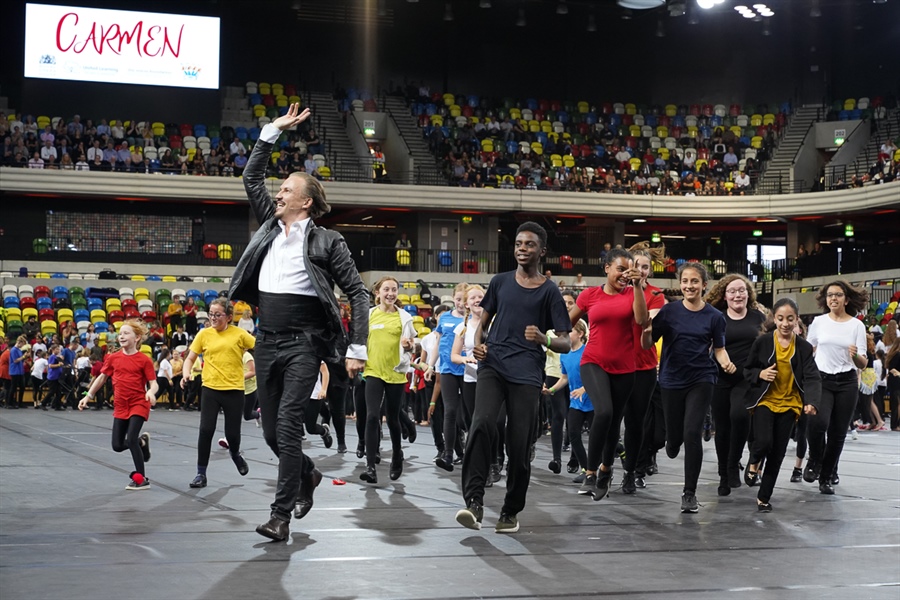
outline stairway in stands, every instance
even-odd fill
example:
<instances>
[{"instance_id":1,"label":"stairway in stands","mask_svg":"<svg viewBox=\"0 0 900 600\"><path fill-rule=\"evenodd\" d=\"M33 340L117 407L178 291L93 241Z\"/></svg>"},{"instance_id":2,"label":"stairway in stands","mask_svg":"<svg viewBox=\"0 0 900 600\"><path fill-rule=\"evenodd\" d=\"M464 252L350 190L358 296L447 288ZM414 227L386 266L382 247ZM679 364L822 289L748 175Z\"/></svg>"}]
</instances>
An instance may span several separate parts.
<instances>
[{"instance_id":1,"label":"stairway in stands","mask_svg":"<svg viewBox=\"0 0 900 600\"><path fill-rule=\"evenodd\" d=\"M8 97L0 95L0 112L3 112L7 117L11 114L17 114L16 111L8 106Z\"/></svg>"},{"instance_id":2,"label":"stairway in stands","mask_svg":"<svg viewBox=\"0 0 900 600\"><path fill-rule=\"evenodd\" d=\"M342 118L332 94L327 92L308 92L303 95L303 106L311 109L314 128L319 136L324 142L326 149L325 155L326 163L332 169L335 179L342 180L341 164L348 164L357 165L360 157L355 153ZM356 180L344 176L344 180ZM354 169L353 176L357 175Z\"/></svg>"},{"instance_id":3,"label":"stairway in stands","mask_svg":"<svg viewBox=\"0 0 900 600\"><path fill-rule=\"evenodd\" d=\"M403 98L394 96L385 96L382 110L391 113L412 155L417 173L415 183L438 185L447 185L447 178L442 172L423 137L422 130L418 125L416 118L412 115Z\"/></svg>"},{"instance_id":4,"label":"stairway in stands","mask_svg":"<svg viewBox=\"0 0 900 600\"><path fill-rule=\"evenodd\" d=\"M824 114L824 107L820 105L804 105L794 111L783 137L767 164L758 189L761 193L788 193L792 191L809 191L815 183L811 181L803 183L803 189L793 189L790 179L790 174L792 163L797 152L803 144L810 125L817 120L820 114Z\"/></svg>"},{"instance_id":5,"label":"stairway in stands","mask_svg":"<svg viewBox=\"0 0 900 600\"><path fill-rule=\"evenodd\" d=\"M878 121L878 129L871 136L867 145L859 153L853 163L847 166L845 181L853 175L861 176L866 173L876 161L882 144L887 140L896 140L900 135L900 108L887 111L885 118Z\"/></svg>"}]
</instances>

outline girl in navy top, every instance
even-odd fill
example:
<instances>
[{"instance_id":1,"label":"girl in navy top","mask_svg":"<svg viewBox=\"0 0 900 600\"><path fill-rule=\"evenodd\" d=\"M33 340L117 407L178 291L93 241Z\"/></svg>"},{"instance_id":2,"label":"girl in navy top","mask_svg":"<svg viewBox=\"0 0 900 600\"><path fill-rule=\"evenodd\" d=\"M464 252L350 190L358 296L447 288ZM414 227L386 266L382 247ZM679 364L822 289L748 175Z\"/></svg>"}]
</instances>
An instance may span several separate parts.
<instances>
[{"instance_id":1,"label":"girl in navy top","mask_svg":"<svg viewBox=\"0 0 900 600\"><path fill-rule=\"evenodd\" d=\"M702 264L690 262L680 266L677 275L683 297L683 301L666 304L652 321L652 325L644 330L642 336L642 347L648 350L659 337L664 339L659 378L667 432L666 451L669 458L676 458L683 443L685 447L685 476L681 507L682 512L693 513L698 511L696 492L702 461L702 440L703 422L709 407L713 386L717 380L718 364L726 374L734 374L736 370L725 349L725 319L721 312L704 302L703 295L708 283L708 273ZM714 348L715 360L710 356L710 347Z\"/></svg>"}]
</instances>

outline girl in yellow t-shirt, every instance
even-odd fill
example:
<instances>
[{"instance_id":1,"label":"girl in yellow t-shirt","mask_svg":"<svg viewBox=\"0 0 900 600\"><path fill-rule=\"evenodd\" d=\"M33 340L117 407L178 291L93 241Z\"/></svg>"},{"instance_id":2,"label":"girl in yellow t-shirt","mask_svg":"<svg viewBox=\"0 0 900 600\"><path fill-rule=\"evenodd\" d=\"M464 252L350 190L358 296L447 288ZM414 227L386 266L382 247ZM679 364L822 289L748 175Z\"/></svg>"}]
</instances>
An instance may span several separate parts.
<instances>
[{"instance_id":1,"label":"girl in yellow t-shirt","mask_svg":"<svg viewBox=\"0 0 900 600\"><path fill-rule=\"evenodd\" d=\"M377 483L376 466L380 436L382 401L386 402L386 416L393 449L390 467L390 478L395 481L402 474L403 460L401 437L400 412L411 355L415 345L416 332L410 315L396 304L400 285L393 277L384 277L376 283L374 290L376 306L369 311L368 359L363 375L365 379L365 403L359 405L358 418L365 420L365 442L367 466L360 479L370 483Z\"/></svg>"},{"instance_id":2,"label":"girl in yellow t-shirt","mask_svg":"<svg viewBox=\"0 0 900 600\"><path fill-rule=\"evenodd\" d=\"M207 486L206 472L209 461L211 444L216 430L218 413L221 407L224 414L226 440L233 461L242 477L250 471L240 452L240 431L245 392L243 356L245 350L255 347L255 338L244 330L232 325L233 308L226 298L217 298L210 303L208 315L212 326L200 330L191 344L189 354L182 366L182 387L186 386L192 377L192 368L199 355L203 355L200 427L198 445L197 474L190 485L193 489Z\"/></svg>"}]
</instances>

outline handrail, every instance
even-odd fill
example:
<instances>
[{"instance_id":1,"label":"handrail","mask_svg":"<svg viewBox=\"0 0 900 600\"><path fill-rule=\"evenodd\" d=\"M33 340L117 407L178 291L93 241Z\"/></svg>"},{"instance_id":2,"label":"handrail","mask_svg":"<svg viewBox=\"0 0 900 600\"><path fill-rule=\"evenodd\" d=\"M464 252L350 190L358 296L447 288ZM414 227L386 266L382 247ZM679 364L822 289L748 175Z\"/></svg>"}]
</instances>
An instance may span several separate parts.
<instances>
[{"instance_id":1,"label":"handrail","mask_svg":"<svg viewBox=\"0 0 900 600\"><path fill-rule=\"evenodd\" d=\"M792 168L796 164L797 158L799 154L804 148L806 144L806 139L809 135L810 129L811 131L817 122L818 121L812 121L803 136L803 141L798 148L795 153L792 159L791 164Z\"/></svg>"},{"instance_id":2,"label":"handrail","mask_svg":"<svg viewBox=\"0 0 900 600\"><path fill-rule=\"evenodd\" d=\"M386 106L386 104L382 104L382 106L386 111L389 117L397 130L399 136L405 147L407 151L407 156L412 156L411 149L408 144L391 109Z\"/></svg>"}]
</instances>

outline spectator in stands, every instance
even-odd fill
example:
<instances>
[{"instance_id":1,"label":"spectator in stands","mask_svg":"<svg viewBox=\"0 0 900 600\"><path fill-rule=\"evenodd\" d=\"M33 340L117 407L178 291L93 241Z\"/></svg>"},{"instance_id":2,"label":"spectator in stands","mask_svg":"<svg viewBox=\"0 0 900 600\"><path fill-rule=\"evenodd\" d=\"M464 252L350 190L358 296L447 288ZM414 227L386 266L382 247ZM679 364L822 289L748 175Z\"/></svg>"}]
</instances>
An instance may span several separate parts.
<instances>
[{"instance_id":1,"label":"spectator in stands","mask_svg":"<svg viewBox=\"0 0 900 600\"><path fill-rule=\"evenodd\" d=\"M127 144L123 142L118 147L116 154L116 160L117 170L130 171L131 163L131 153L128 148Z\"/></svg>"},{"instance_id":2,"label":"spectator in stands","mask_svg":"<svg viewBox=\"0 0 900 600\"><path fill-rule=\"evenodd\" d=\"M282 152L276 162L276 166L279 177L287 177L293 170L291 156L289 152Z\"/></svg>"},{"instance_id":3,"label":"spectator in stands","mask_svg":"<svg viewBox=\"0 0 900 600\"><path fill-rule=\"evenodd\" d=\"M304 163L305 172L309 173L312 176L315 172L317 167L315 161L311 152L307 154Z\"/></svg>"},{"instance_id":4,"label":"spectator in stands","mask_svg":"<svg viewBox=\"0 0 900 600\"><path fill-rule=\"evenodd\" d=\"M132 150L130 153L131 163L136 166L140 166L143 161L143 156L141 152L141 147L137 145L134 145Z\"/></svg>"},{"instance_id":5,"label":"spectator in stands","mask_svg":"<svg viewBox=\"0 0 900 600\"><path fill-rule=\"evenodd\" d=\"M211 176L216 176L220 175L222 166L222 158L218 153L216 149L211 149L209 154L206 157L206 173Z\"/></svg>"},{"instance_id":6,"label":"spectator in stands","mask_svg":"<svg viewBox=\"0 0 900 600\"><path fill-rule=\"evenodd\" d=\"M46 166L50 168L55 168L58 158L58 153L52 142L49 139L44 142L44 146L41 148L40 155Z\"/></svg>"},{"instance_id":7,"label":"spectator in stands","mask_svg":"<svg viewBox=\"0 0 900 600\"><path fill-rule=\"evenodd\" d=\"M78 159L74 166L75 170L80 171L86 171L90 170L90 166L86 160L85 154L81 154Z\"/></svg>"},{"instance_id":8,"label":"spectator in stands","mask_svg":"<svg viewBox=\"0 0 900 600\"><path fill-rule=\"evenodd\" d=\"M108 124L106 119L101 119L100 124L96 126L96 135L104 135L111 136L111 130Z\"/></svg>"},{"instance_id":9,"label":"spectator in stands","mask_svg":"<svg viewBox=\"0 0 900 600\"><path fill-rule=\"evenodd\" d=\"M75 165L73 162L70 154L65 154L60 161L58 168L62 170L75 170Z\"/></svg>"},{"instance_id":10,"label":"spectator in stands","mask_svg":"<svg viewBox=\"0 0 900 600\"><path fill-rule=\"evenodd\" d=\"M887 139L884 143L880 148L879 154L879 158L889 163L892 162L894 153L896 152L897 148L891 139Z\"/></svg>"},{"instance_id":11,"label":"spectator in stands","mask_svg":"<svg viewBox=\"0 0 900 600\"><path fill-rule=\"evenodd\" d=\"M221 172L222 176L233 176L234 172L234 161L231 154L226 150L221 164Z\"/></svg>"},{"instance_id":12,"label":"spectator in stands","mask_svg":"<svg viewBox=\"0 0 900 600\"><path fill-rule=\"evenodd\" d=\"M401 248L412 249L412 243L408 238L406 232L401 232L400 236L395 243L395 248Z\"/></svg>"},{"instance_id":13,"label":"spectator in stands","mask_svg":"<svg viewBox=\"0 0 900 600\"><path fill-rule=\"evenodd\" d=\"M62 138L58 140L57 152L60 160L64 156L71 153L72 149L68 144L67 138Z\"/></svg>"},{"instance_id":14,"label":"spectator in stands","mask_svg":"<svg viewBox=\"0 0 900 600\"><path fill-rule=\"evenodd\" d=\"M727 167L729 171L733 171L738 166L739 160L732 146L729 146L727 152L724 156L722 161Z\"/></svg>"},{"instance_id":15,"label":"spectator in stands","mask_svg":"<svg viewBox=\"0 0 900 600\"><path fill-rule=\"evenodd\" d=\"M116 169L116 164L118 157L118 155L113 142L109 142L106 147L103 151L102 156L103 162L108 163L113 171Z\"/></svg>"},{"instance_id":16,"label":"spectator in stands","mask_svg":"<svg viewBox=\"0 0 900 600\"><path fill-rule=\"evenodd\" d=\"M98 155L100 156L102 161L103 150L100 146L100 140L96 138L93 142L91 147L87 150L86 157L88 162L92 163L95 161L95 157Z\"/></svg>"},{"instance_id":17,"label":"spectator in stands","mask_svg":"<svg viewBox=\"0 0 900 600\"><path fill-rule=\"evenodd\" d=\"M323 150L322 143L314 129L311 127L301 134L301 139L305 142L310 153L317 154L321 154ZM312 171L307 171L312 175Z\"/></svg>"},{"instance_id":18,"label":"spectator in stands","mask_svg":"<svg viewBox=\"0 0 900 600\"><path fill-rule=\"evenodd\" d=\"M116 121L116 124L110 127L110 132L109 136L117 143L119 143L124 140L125 136L125 131L121 121Z\"/></svg>"},{"instance_id":19,"label":"spectator in stands","mask_svg":"<svg viewBox=\"0 0 900 600\"><path fill-rule=\"evenodd\" d=\"M39 152L35 152L32 157L28 162L28 168L33 169L45 169L45 164L41 157Z\"/></svg>"},{"instance_id":20,"label":"spectator in stands","mask_svg":"<svg viewBox=\"0 0 900 600\"><path fill-rule=\"evenodd\" d=\"M50 125L47 125L41 133L40 135L40 139L42 143L46 143L48 140L52 145L55 141L56 137L53 133Z\"/></svg>"},{"instance_id":21,"label":"spectator in stands","mask_svg":"<svg viewBox=\"0 0 900 600\"><path fill-rule=\"evenodd\" d=\"M248 160L245 154L245 150L242 146L237 155L233 160L233 172L235 176L241 176L246 165Z\"/></svg>"},{"instance_id":22,"label":"spectator in stands","mask_svg":"<svg viewBox=\"0 0 900 600\"><path fill-rule=\"evenodd\" d=\"M67 126L67 131L68 135L75 137L77 133L79 137L84 134L84 126L81 122L80 116L76 114L71 122Z\"/></svg>"},{"instance_id":23,"label":"spectator in stands","mask_svg":"<svg viewBox=\"0 0 900 600\"><path fill-rule=\"evenodd\" d=\"M167 148L164 153L160 160L161 170L165 173L174 173L176 167L175 162L175 158L172 153L171 149Z\"/></svg>"},{"instance_id":24,"label":"spectator in stands","mask_svg":"<svg viewBox=\"0 0 900 600\"><path fill-rule=\"evenodd\" d=\"M191 164L189 169L191 173L196 176L207 176L206 163L201 152L197 151L199 152L195 153L193 161L190 161Z\"/></svg>"},{"instance_id":25,"label":"spectator in stands","mask_svg":"<svg viewBox=\"0 0 900 600\"><path fill-rule=\"evenodd\" d=\"M234 138L229 146L229 150L231 154L236 156L244 147L239 138Z\"/></svg>"}]
</instances>

